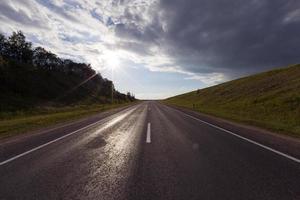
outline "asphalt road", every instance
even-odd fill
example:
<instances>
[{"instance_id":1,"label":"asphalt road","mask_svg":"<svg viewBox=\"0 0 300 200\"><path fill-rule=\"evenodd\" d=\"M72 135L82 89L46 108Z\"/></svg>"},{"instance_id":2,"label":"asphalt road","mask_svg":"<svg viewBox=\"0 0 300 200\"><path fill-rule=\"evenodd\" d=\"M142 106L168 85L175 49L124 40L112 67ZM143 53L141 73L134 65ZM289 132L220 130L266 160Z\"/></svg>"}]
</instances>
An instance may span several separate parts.
<instances>
[{"instance_id":1,"label":"asphalt road","mask_svg":"<svg viewBox=\"0 0 300 200\"><path fill-rule=\"evenodd\" d=\"M35 134L0 142L0 199L107 199L127 199L131 200L152 199L231 199L276 199L280 200L291 199L300 199L300 164L298 159L276 151L236 136L225 130L213 126L183 112L153 101L149 101L120 110L104 114L74 123L52 129L45 130Z\"/></svg>"}]
</instances>

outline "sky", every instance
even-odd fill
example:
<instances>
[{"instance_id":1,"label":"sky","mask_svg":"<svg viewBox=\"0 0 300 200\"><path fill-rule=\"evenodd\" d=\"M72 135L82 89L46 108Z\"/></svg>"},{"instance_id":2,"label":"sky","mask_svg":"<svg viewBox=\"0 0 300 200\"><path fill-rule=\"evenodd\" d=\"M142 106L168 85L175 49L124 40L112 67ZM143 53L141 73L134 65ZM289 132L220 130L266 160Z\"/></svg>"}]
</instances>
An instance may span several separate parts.
<instances>
[{"instance_id":1,"label":"sky","mask_svg":"<svg viewBox=\"0 0 300 200\"><path fill-rule=\"evenodd\" d=\"M300 62L300 0L294 0L0 0L0 32L6 35L10 35L12 31L22 30L33 46L41 46L62 57L72 59L76 61L90 63L95 70L99 72L105 77L114 81L116 89L122 92L130 91L139 99L159 99L210 86L240 77Z\"/></svg>"}]
</instances>

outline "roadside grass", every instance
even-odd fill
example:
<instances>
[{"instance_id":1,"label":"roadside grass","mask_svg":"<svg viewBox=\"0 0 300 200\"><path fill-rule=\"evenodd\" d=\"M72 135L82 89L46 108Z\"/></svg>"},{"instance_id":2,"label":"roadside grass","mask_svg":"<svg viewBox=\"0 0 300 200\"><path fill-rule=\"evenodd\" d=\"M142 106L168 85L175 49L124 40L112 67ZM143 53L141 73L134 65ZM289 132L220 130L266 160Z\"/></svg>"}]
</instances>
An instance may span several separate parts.
<instances>
[{"instance_id":1,"label":"roadside grass","mask_svg":"<svg viewBox=\"0 0 300 200\"><path fill-rule=\"evenodd\" d=\"M235 80L211 87L188 93L169 98L163 101L165 103L184 107L215 116L235 121L268 129L276 132L293 136L300 137L300 64L284 68L270 71L247 77Z\"/></svg>"},{"instance_id":2,"label":"roadside grass","mask_svg":"<svg viewBox=\"0 0 300 200\"><path fill-rule=\"evenodd\" d=\"M38 108L30 110L24 111L0 113L0 139L10 137L19 134L56 124L60 123L73 121L87 116L102 112L108 110L125 106L135 103L133 102L128 103L112 104L103 104L85 105L68 107L56 108Z\"/></svg>"}]
</instances>

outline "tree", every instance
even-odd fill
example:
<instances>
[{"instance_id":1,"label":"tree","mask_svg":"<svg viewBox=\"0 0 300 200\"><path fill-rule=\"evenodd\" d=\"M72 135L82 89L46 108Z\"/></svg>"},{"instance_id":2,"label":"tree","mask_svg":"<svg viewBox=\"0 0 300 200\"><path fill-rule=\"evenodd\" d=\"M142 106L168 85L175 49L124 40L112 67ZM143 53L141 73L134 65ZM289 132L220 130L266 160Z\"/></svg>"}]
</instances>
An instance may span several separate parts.
<instances>
[{"instance_id":1,"label":"tree","mask_svg":"<svg viewBox=\"0 0 300 200\"><path fill-rule=\"evenodd\" d=\"M20 31L16 32L12 32L14 33L9 37L8 41L9 49L8 55L10 58L18 60L18 61L27 62L31 61L32 57L32 45L31 43L26 41L26 36L25 38L24 34Z\"/></svg>"},{"instance_id":2,"label":"tree","mask_svg":"<svg viewBox=\"0 0 300 200\"><path fill-rule=\"evenodd\" d=\"M69 59L65 59L64 61L63 59L62 66L62 71L65 73L70 73L71 72L71 68L74 63L73 61Z\"/></svg>"},{"instance_id":3,"label":"tree","mask_svg":"<svg viewBox=\"0 0 300 200\"><path fill-rule=\"evenodd\" d=\"M9 46L8 48L8 42L6 38L3 34L0 34L0 55L4 57L7 57L8 55Z\"/></svg>"},{"instance_id":4,"label":"tree","mask_svg":"<svg viewBox=\"0 0 300 200\"><path fill-rule=\"evenodd\" d=\"M48 51L41 47L37 47L33 52L33 57L32 61L35 66L43 67L45 69L50 70L57 69L61 66L62 66L63 61L54 54Z\"/></svg>"},{"instance_id":5,"label":"tree","mask_svg":"<svg viewBox=\"0 0 300 200\"><path fill-rule=\"evenodd\" d=\"M48 51L47 52L44 48L40 47L39 47L35 48L35 49L33 53L33 61L32 61L35 66L44 67L46 67L47 63Z\"/></svg>"},{"instance_id":6,"label":"tree","mask_svg":"<svg viewBox=\"0 0 300 200\"><path fill-rule=\"evenodd\" d=\"M21 31L15 32L8 38L1 34L0 35L0 110L17 110L21 108L31 108L36 105L58 105L70 105L71 103L82 102L92 103L100 101L102 103L115 102L132 101L133 96L129 92L128 96L116 90L112 81L104 78L92 68L90 64L75 62L68 59L63 59L41 47L32 49L32 44L26 41L25 37Z\"/></svg>"},{"instance_id":7,"label":"tree","mask_svg":"<svg viewBox=\"0 0 300 200\"><path fill-rule=\"evenodd\" d=\"M129 92L127 92L126 96L128 100L132 101L136 100L135 99L134 95Z\"/></svg>"}]
</instances>

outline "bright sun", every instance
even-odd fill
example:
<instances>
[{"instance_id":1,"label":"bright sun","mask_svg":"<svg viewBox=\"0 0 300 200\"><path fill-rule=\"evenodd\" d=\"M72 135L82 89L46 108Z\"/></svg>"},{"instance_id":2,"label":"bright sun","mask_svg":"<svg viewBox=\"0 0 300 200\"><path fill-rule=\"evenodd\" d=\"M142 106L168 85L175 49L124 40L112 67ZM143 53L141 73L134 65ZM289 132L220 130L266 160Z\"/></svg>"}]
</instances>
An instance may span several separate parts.
<instances>
[{"instance_id":1,"label":"bright sun","mask_svg":"<svg viewBox=\"0 0 300 200\"><path fill-rule=\"evenodd\" d=\"M105 61L107 67L113 70L116 70L114 69L119 68L120 64L120 60L118 55L112 52L108 52L110 53L106 53L104 57Z\"/></svg>"}]
</instances>

